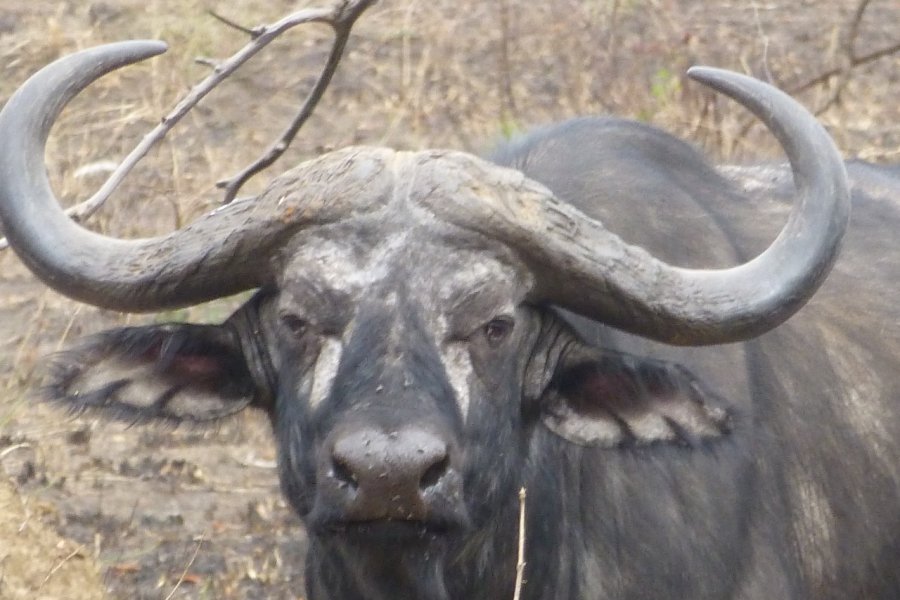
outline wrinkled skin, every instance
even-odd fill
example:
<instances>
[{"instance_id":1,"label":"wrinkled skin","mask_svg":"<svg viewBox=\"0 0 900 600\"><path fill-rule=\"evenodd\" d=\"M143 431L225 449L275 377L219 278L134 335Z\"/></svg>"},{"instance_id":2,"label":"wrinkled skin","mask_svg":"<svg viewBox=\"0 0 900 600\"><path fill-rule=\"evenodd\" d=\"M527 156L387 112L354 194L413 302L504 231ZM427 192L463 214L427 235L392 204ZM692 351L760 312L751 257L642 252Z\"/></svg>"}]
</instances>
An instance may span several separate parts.
<instances>
[{"instance_id":1,"label":"wrinkled skin","mask_svg":"<svg viewBox=\"0 0 900 600\"><path fill-rule=\"evenodd\" d=\"M301 234L280 254L282 280L259 293L222 326L167 325L112 331L88 340L58 359L50 396L124 415L200 421L215 419L251 404L269 412L278 444L282 488L311 533L306 586L310 600L398 598L481 599L513 598L520 487L527 488L525 599L650 598L891 598L900 596L896 557L900 551L900 383L897 378L900 250L892 243L900 209L890 171L881 187L856 182L854 222L842 257L821 293L789 323L751 343L703 348L673 348L625 334L578 317L524 301L533 283L527 270L504 245L436 221L403 205ZM781 168L729 170L735 185L715 173L692 148L652 128L616 120L583 120L545 130L496 152L495 161L520 169L626 238L675 264L713 266L736 264L767 244L785 218L789 203L760 192ZM340 437L349 424L369 426L378 452L400 454L380 437L394 431L409 437L427 429L445 443L437 477L422 477L423 509L415 492L401 491L399 503L346 500L347 487L370 485L341 472Z\"/></svg>"}]
</instances>

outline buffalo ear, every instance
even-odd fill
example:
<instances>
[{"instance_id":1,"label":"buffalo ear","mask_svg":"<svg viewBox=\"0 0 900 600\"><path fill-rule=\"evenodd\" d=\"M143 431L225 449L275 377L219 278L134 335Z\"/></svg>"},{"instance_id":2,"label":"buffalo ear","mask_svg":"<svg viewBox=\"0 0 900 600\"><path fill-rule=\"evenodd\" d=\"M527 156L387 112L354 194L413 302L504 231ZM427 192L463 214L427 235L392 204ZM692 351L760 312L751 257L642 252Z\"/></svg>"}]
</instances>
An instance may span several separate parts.
<instances>
[{"instance_id":1,"label":"buffalo ear","mask_svg":"<svg viewBox=\"0 0 900 600\"><path fill-rule=\"evenodd\" d=\"M722 436L730 430L730 415L717 397L704 387L694 375L678 364L589 348L578 357L566 359L557 369L543 400L543 422L553 432L569 441L580 445L604 447L637 446L661 443L695 446L706 440Z\"/></svg>"},{"instance_id":2,"label":"buffalo ear","mask_svg":"<svg viewBox=\"0 0 900 600\"><path fill-rule=\"evenodd\" d=\"M212 421L237 412L253 402L257 392L235 331L227 323L222 325L171 324L115 329L86 338L79 345L54 357L50 366L44 391L49 399L63 403L76 412L93 409L100 410L112 417L130 421L161 420L173 423L189 422L198 423Z\"/></svg>"}]
</instances>

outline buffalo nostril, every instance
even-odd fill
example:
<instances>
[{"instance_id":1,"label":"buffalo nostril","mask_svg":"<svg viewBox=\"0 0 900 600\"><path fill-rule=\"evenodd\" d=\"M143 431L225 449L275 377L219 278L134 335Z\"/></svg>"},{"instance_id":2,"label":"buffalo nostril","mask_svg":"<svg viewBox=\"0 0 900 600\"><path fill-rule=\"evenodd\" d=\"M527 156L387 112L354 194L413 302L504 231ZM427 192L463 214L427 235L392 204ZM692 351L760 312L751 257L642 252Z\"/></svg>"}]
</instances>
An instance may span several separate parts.
<instances>
[{"instance_id":1,"label":"buffalo nostril","mask_svg":"<svg viewBox=\"0 0 900 600\"><path fill-rule=\"evenodd\" d=\"M419 489L423 490L438 484L443 477L447 472L449 468L450 462L449 456L445 453L440 457L424 471L419 483Z\"/></svg>"},{"instance_id":2,"label":"buffalo nostril","mask_svg":"<svg viewBox=\"0 0 900 600\"><path fill-rule=\"evenodd\" d=\"M358 480L351 467L339 457L332 457L332 463L331 476L335 479L343 486L348 486L355 490L358 486Z\"/></svg>"},{"instance_id":3,"label":"buffalo nostril","mask_svg":"<svg viewBox=\"0 0 900 600\"><path fill-rule=\"evenodd\" d=\"M427 520L433 507L445 501L451 494L455 494L457 478L453 477L454 465L449 443L443 435L415 425L395 429L378 429L366 426L338 431L330 439L330 455L324 456L323 493L344 508L344 518L354 521L368 521L386 519L411 520Z\"/></svg>"}]
</instances>

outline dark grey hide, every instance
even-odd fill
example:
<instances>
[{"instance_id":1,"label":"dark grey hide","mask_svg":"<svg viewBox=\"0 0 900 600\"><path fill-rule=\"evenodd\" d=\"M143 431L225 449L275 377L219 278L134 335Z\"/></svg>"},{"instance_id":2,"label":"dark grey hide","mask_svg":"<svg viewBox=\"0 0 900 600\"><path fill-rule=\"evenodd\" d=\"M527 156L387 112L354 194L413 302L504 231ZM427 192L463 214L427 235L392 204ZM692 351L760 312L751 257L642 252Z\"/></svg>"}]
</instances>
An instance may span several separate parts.
<instances>
[{"instance_id":1,"label":"dark grey hide","mask_svg":"<svg viewBox=\"0 0 900 600\"><path fill-rule=\"evenodd\" d=\"M120 330L90 340L58 360L53 396L118 412L127 418L211 419L253 403L269 412L279 442L283 491L311 531L306 585L310 600L389 598L482 599L513 598L520 486L528 488L527 561L523 599L890 598L900 597L900 442L898 398L900 255L893 233L900 221L896 179L887 169L852 163L854 222L835 272L812 302L786 325L750 343L700 348L675 348L637 338L557 310L521 302L530 275L502 245L411 212L381 213L315 229L285 250L278 288L262 290L223 326L178 325ZM624 237L676 265L725 266L741 262L769 243L787 216L792 188L786 167L731 167L725 180L690 146L654 128L615 119L586 119L553 126L497 150L494 161L520 169ZM394 461L413 474L395 475L373 465ZM428 507L423 506L410 479L420 481ZM388 434L409 441L392 447Z\"/></svg>"}]
</instances>

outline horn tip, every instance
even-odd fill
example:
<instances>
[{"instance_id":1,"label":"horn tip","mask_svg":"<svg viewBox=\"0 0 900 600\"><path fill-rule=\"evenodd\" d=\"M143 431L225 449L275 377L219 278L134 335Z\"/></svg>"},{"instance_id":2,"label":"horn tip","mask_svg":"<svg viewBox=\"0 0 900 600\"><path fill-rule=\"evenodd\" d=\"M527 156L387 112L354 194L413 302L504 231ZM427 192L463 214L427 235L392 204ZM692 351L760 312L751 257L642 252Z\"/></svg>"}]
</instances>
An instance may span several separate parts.
<instances>
[{"instance_id":1,"label":"horn tip","mask_svg":"<svg viewBox=\"0 0 900 600\"><path fill-rule=\"evenodd\" d=\"M704 83L721 79L721 75L726 72L722 69L708 66L696 65L687 69L686 74L691 78L699 82Z\"/></svg>"},{"instance_id":2,"label":"horn tip","mask_svg":"<svg viewBox=\"0 0 900 600\"><path fill-rule=\"evenodd\" d=\"M124 49L130 50L133 54L141 56L143 58L159 55L167 51L169 46L166 42L159 40L145 39L139 40L132 40L120 42L111 45L119 46Z\"/></svg>"}]
</instances>

